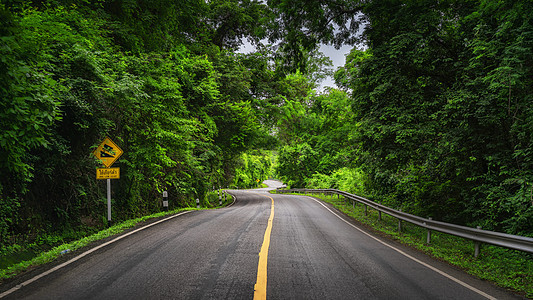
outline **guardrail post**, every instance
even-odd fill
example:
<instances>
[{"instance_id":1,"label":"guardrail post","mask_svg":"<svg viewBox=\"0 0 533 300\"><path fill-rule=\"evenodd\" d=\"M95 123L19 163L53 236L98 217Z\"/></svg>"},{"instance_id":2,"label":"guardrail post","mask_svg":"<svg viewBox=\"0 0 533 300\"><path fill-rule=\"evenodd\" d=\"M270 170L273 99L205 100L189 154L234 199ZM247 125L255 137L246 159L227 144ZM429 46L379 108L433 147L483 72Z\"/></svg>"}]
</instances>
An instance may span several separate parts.
<instances>
[{"instance_id":1,"label":"guardrail post","mask_svg":"<svg viewBox=\"0 0 533 300\"><path fill-rule=\"evenodd\" d=\"M382 216L381 213L383 212L379 211L378 212L379 217L378 218L380 222L382 220Z\"/></svg>"},{"instance_id":2,"label":"guardrail post","mask_svg":"<svg viewBox=\"0 0 533 300\"><path fill-rule=\"evenodd\" d=\"M476 257L477 258L480 252L480 242L478 241L474 241L474 257ZM477 229L481 229L481 226L476 226Z\"/></svg>"},{"instance_id":3,"label":"guardrail post","mask_svg":"<svg viewBox=\"0 0 533 300\"><path fill-rule=\"evenodd\" d=\"M367 215L367 207L369 206L365 205L364 206L364 211L366 217Z\"/></svg>"},{"instance_id":4,"label":"guardrail post","mask_svg":"<svg viewBox=\"0 0 533 300\"><path fill-rule=\"evenodd\" d=\"M402 231L402 220L400 219L398 219L398 232L401 233ZM401 212L401 209L398 210Z\"/></svg>"},{"instance_id":5,"label":"guardrail post","mask_svg":"<svg viewBox=\"0 0 533 300\"><path fill-rule=\"evenodd\" d=\"M198 197L196 200L197 208L200 208L200 202Z\"/></svg>"},{"instance_id":6,"label":"guardrail post","mask_svg":"<svg viewBox=\"0 0 533 300\"><path fill-rule=\"evenodd\" d=\"M430 244L431 242L431 230L429 229L427 229L427 244ZM427 218L430 220L432 220L432 218L430 217Z\"/></svg>"},{"instance_id":7,"label":"guardrail post","mask_svg":"<svg viewBox=\"0 0 533 300\"><path fill-rule=\"evenodd\" d=\"M398 232L401 233L402 231L402 220L400 219L398 219Z\"/></svg>"}]
</instances>

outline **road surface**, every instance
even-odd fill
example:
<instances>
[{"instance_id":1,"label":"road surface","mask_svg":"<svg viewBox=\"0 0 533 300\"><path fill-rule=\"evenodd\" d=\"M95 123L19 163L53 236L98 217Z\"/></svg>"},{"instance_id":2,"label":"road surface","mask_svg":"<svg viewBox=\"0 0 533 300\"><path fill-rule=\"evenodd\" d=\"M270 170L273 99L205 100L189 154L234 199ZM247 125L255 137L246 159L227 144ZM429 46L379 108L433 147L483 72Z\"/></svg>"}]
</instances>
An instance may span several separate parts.
<instances>
[{"instance_id":1,"label":"road surface","mask_svg":"<svg viewBox=\"0 0 533 300\"><path fill-rule=\"evenodd\" d=\"M222 209L190 212L139 231L79 259L6 295L3 299L251 299L265 297L269 299L515 299L513 295L453 268L393 242L373 237L355 226L352 222L330 207L309 197L267 194L267 189L230 191L238 199L232 206ZM0 288L0 294L11 287ZM280 183L268 181L274 187Z\"/></svg>"}]
</instances>

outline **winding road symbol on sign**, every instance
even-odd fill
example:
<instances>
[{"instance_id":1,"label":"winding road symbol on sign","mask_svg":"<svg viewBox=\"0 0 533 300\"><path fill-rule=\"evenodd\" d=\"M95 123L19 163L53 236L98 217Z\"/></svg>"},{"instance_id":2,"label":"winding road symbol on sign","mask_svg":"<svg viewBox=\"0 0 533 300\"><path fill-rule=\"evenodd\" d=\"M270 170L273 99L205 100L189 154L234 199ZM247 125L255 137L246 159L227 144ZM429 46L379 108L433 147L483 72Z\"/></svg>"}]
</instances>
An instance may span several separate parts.
<instances>
[{"instance_id":1,"label":"winding road symbol on sign","mask_svg":"<svg viewBox=\"0 0 533 300\"><path fill-rule=\"evenodd\" d=\"M124 152L110 139L106 137L93 153L108 169Z\"/></svg>"},{"instance_id":2,"label":"winding road symbol on sign","mask_svg":"<svg viewBox=\"0 0 533 300\"><path fill-rule=\"evenodd\" d=\"M113 147L106 144L104 144L101 151L100 152L100 157L105 158L112 158L115 156L115 152Z\"/></svg>"}]
</instances>

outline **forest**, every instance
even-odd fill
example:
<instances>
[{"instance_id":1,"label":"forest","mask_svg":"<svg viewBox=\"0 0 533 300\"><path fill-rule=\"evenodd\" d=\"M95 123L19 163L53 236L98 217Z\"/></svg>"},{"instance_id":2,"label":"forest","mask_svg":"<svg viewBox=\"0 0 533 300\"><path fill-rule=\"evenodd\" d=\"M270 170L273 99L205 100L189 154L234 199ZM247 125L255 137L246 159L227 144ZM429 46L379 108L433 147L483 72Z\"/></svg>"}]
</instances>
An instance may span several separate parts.
<instances>
[{"instance_id":1,"label":"forest","mask_svg":"<svg viewBox=\"0 0 533 300\"><path fill-rule=\"evenodd\" d=\"M533 237L533 0L465 0L383 1L331 0L319 1L259 0L5 0L0 3L0 253L12 246L52 234L67 239L108 226L106 216L106 181L96 179L95 170L103 165L91 154L105 137L111 138L125 152L113 166L121 169L120 179L113 181L113 215L118 221L161 211L161 193L168 190L171 207L188 207L215 188L249 188L272 176L292 187L335 188L357 194L404 211L442 221ZM344 66L333 71L330 59L318 51L320 45L352 45ZM319 90L319 83L328 76L333 76L338 87ZM256 50L245 54L238 50L247 42Z\"/></svg>"}]
</instances>

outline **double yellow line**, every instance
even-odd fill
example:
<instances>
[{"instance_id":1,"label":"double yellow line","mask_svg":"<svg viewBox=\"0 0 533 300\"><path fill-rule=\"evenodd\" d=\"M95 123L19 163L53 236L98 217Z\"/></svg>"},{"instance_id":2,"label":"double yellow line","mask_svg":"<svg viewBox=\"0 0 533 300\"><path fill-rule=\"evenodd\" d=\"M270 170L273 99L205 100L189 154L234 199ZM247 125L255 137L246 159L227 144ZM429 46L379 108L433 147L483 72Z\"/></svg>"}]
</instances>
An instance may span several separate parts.
<instances>
[{"instance_id":1,"label":"double yellow line","mask_svg":"<svg viewBox=\"0 0 533 300\"><path fill-rule=\"evenodd\" d=\"M269 247L273 221L274 215L274 200L271 196L260 195L271 199L271 211L264 237L262 246L259 254L259 258L257 278L256 283L254 286L254 300L259 300L266 299L267 277L267 269L268 251Z\"/></svg>"}]
</instances>

